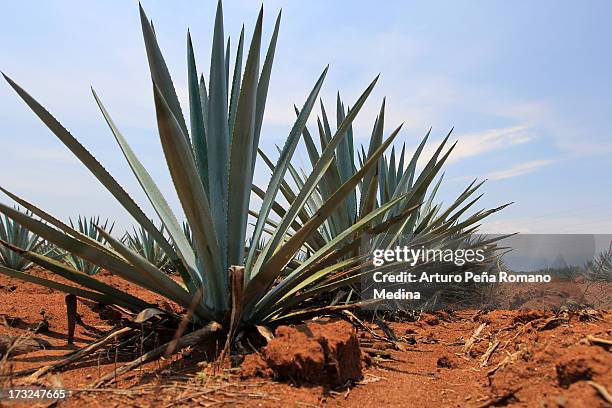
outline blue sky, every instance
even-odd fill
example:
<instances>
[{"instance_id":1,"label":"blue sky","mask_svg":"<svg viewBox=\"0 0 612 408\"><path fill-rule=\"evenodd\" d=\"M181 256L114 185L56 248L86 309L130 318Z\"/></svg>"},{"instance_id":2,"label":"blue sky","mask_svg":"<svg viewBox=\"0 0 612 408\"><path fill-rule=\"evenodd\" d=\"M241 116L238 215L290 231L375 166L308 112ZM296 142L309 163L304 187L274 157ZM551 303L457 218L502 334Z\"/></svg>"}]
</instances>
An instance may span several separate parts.
<instances>
[{"instance_id":1,"label":"blue sky","mask_svg":"<svg viewBox=\"0 0 612 408\"><path fill-rule=\"evenodd\" d=\"M480 207L492 207L512 200L516 203L483 225L486 232L612 233L612 95L612 54L608 51L612 28L608 21L612 8L609 1L549 1L527 2L485 1L389 1L384 3L363 1L271 1L265 3L265 25L268 38L279 8L284 12L262 138L264 150L270 151L285 138L294 118L293 103L301 105L325 65L331 64L322 95L330 110L334 105L337 90L350 105L378 72L382 77L355 125L357 141L366 143L383 95L387 97L388 130L402 122L406 123L397 141L413 149L428 128L433 127L431 149L453 125L459 144L447 167L441 198L448 203L473 178L488 178ZM172 185L159 146L148 70L135 1L113 0L103 2L75 1L3 2L0 17L0 67L49 109L110 171L146 209L150 209L90 95L91 84L164 192L172 195ZM3 148L0 184L66 219L77 214L109 216L123 226L131 224L128 215L3 82L0 86L0 144ZM144 1L143 5L155 25L157 35L185 110L186 105L186 31L189 26L195 43L198 69L207 73L215 1ZM243 21L249 38L260 2L224 1L226 33L237 39ZM263 166L256 176L260 183L267 175Z\"/></svg>"}]
</instances>

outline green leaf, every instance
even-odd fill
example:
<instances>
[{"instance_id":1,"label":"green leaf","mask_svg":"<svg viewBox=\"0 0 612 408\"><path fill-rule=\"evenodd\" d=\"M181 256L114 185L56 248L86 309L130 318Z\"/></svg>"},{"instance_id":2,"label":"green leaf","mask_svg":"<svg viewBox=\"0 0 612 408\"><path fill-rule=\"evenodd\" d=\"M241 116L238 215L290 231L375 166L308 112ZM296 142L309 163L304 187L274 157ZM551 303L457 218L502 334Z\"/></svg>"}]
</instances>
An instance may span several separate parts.
<instances>
[{"instance_id":1,"label":"green leaf","mask_svg":"<svg viewBox=\"0 0 612 408\"><path fill-rule=\"evenodd\" d=\"M257 221L252 237L253 242L259 242L265 221L268 217L272 206L298 142L319 93L328 70L327 66L318 79L310 93L291 130L287 138L278 160L277 165L273 168L273 173L261 205L259 212L260 216ZM256 257L254 251L250 249L247 259L247 276L251 277L257 272L251 268Z\"/></svg>"},{"instance_id":2,"label":"green leaf","mask_svg":"<svg viewBox=\"0 0 612 408\"><path fill-rule=\"evenodd\" d=\"M240 34L236 58L232 83L232 88L229 109L229 128L230 134L233 134L239 95L240 95L241 86L240 85L242 73L242 61L244 37L244 26L243 24Z\"/></svg>"},{"instance_id":3,"label":"green leaf","mask_svg":"<svg viewBox=\"0 0 612 408\"><path fill-rule=\"evenodd\" d=\"M272 68L281 20L281 12L279 12L276 21L275 26L264 62L258 85L257 96L257 103L255 124L253 146L253 157L252 161L253 171L255 166L257 150L259 143L265 109Z\"/></svg>"},{"instance_id":4,"label":"green leaf","mask_svg":"<svg viewBox=\"0 0 612 408\"><path fill-rule=\"evenodd\" d=\"M209 100L204 76L202 74L200 77L199 87L200 97L202 109L202 116L203 118L205 131L204 133L205 137L209 131L207 127L208 125ZM207 149L208 151L208 146Z\"/></svg>"},{"instance_id":5,"label":"green leaf","mask_svg":"<svg viewBox=\"0 0 612 408\"><path fill-rule=\"evenodd\" d=\"M168 101L170 108L180 125L185 137L189 138L189 134L187 128L180 105L171 77L160 49L154 32L150 23L140 3L139 7L142 29L152 81L156 83L165 99Z\"/></svg>"},{"instance_id":6,"label":"green leaf","mask_svg":"<svg viewBox=\"0 0 612 408\"><path fill-rule=\"evenodd\" d=\"M296 194L288 183L283 179L280 184L279 189L283 196L287 201L290 204L294 202L296 197ZM262 158L264 162L270 169L274 174L276 167L263 151L259 148L259 153ZM298 216L302 222L304 222L310 217L305 210L298 212ZM290 162L286 169L289 169L291 165L290 166Z\"/></svg>"},{"instance_id":7,"label":"green leaf","mask_svg":"<svg viewBox=\"0 0 612 408\"><path fill-rule=\"evenodd\" d=\"M236 113L236 120L230 146L229 193L231 199L228 203L227 232L228 236L228 247L227 252L228 265L239 265L243 264L246 229L252 181L253 177L251 164L255 122L257 87L257 79L259 71L259 58L261 43L263 12L263 7L258 17L245 67L244 76L240 91Z\"/></svg>"},{"instance_id":8,"label":"green leaf","mask_svg":"<svg viewBox=\"0 0 612 408\"><path fill-rule=\"evenodd\" d=\"M221 0L219 0L215 20L210 70L209 89L209 96L207 130L209 177L209 190L210 205L218 240L219 248L226 248L227 235L226 226L227 219L228 187L229 138L227 82L224 49L223 13ZM227 266L226 253L224 250L220 255L222 265Z\"/></svg>"},{"instance_id":9,"label":"green leaf","mask_svg":"<svg viewBox=\"0 0 612 408\"><path fill-rule=\"evenodd\" d=\"M275 212L281 218L287 213L284 207L276 201L274 201L271 206L271 210ZM314 233L312 237L312 242L316 243L316 246L320 246L324 245L325 241L320 234ZM252 190L259 198L263 200L266 194L263 190L255 185L253 185ZM297 230L303 226L298 221L294 221L291 226L292 229ZM276 228L279 223L271 221L267 216L265 223L271 225L272 225ZM255 212L254 218L258 219L262 217L259 212Z\"/></svg>"},{"instance_id":10,"label":"green leaf","mask_svg":"<svg viewBox=\"0 0 612 408\"><path fill-rule=\"evenodd\" d=\"M208 191L209 180L208 179L208 159L205 124L203 114L202 101L198 79L198 75L190 32L188 30L187 39L187 52L188 74L189 103L190 109L191 137L199 175L204 185L205 191Z\"/></svg>"},{"instance_id":11,"label":"green leaf","mask_svg":"<svg viewBox=\"0 0 612 408\"><path fill-rule=\"evenodd\" d=\"M376 204L376 189L370 187L372 183L376 182L374 178L378 179L380 171L380 166L377 166L369 171L364 178L362 186L360 204L361 202L360 214L365 214L372 210ZM382 143L384 128L385 108L386 98L383 98L382 104L373 129L368 149L368 153L367 157L370 157L373 153L380 145ZM364 162L366 157L364 154Z\"/></svg>"},{"instance_id":12,"label":"green leaf","mask_svg":"<svg viewBox=\"0 0 612 408\"><path fill-rule=\"evenodd\" d=\"M336 165L340 182L344 183L353 175L355 167L354 162L354 153L352 145L352 134L351 127L348 128L347 134L338 145L337 150ZM342 227L347 227L355 221L354 217L357 213L356 193L352 190L344 201L346 211L339 210L344 223ZM345 117L344 107L341 102L339 92L337 98L337 125L339 126Z\"/></svg>"},{"instance_id":13,"label":"green leaf","mask_svg":"<svg viewBox=\"0 0 612 408\"><path fill-rule=\"evenodd\" d=\"M477 184L475 179L459 196L448 208L433 221L431 222L426 230L431 230L440 225L450 214L453 211L457 208L469 197L484 184L485 180L481 181L481 182Z\"/></svg>"},{"instance_id":14,"label":"green leaf","mask_svg":"<svg viewBox=\"0 0 612 408\"><path fill-rule=\"evenodd\" d=\"M154 84L154 92L158 126L162 146L171 175L180 201L192 231L197 257L204 264L206 293L205 300L210 302L217 307L212 308L221 312L228 307L227 290L227 277L222 266L220 256L220 248L209 202L202 184L197 176L197 168L189 146L178 124L158 88Z\"/></svg>"},{"instance_id":15,"label":"green leaf","mask_svg":"<svg viewBox=\"0 0 612 408\"><path fill-rule=\"evenodd\" d=\"M229 36L226 43L225 54L225 68L226 88L226 92L229 92L229 76L230 56L230 48L231 40ZM231 138L231 130L229 133Z\"/></svg>"},{"instance_id":16,"label":"green leaf","mask_svg":"<svg viewBox=\"0 0 612 408\"><path fill-rule=\"evenodd\" d=\"M400 157L397 168L396 177L395 177L398 181L400 180L402 176L404 171L405 151L405 143L403 143L401 152Z\"/></svg>"},{"instance_id":17,"label":"green leaf","mask_svg":"<svg viewBox=\"0 0 612 408\"><path fill-rule=\"evenodd\" d=\"M188 287L195 288L189 285L194 277L201 283L202 281L198 271L195 254L189 242L186 238L176 217L163 195L152 178L137 157L115 124L99 98L92 87L93 95L108 125L139 183L169 234L176 247L178 254L173 250L169 252L164 248L172 261L175 265L179 266L179 271L185 283ZM182 266L179 260L179 256L182 261L185 266Z\"/></svg>"},{"instance_id":18,"label":"green leaf","mask_svg":"<svg viewBox=\"0 0 612 408\"><path fill-rule=\"evenodd\" d=\"M303 132L303 136L310 162L312 167L315 166L320 157L317 149L313 139L311 135L306 126L305 125ZM296 112L299 116L299 112L296 107Z\"/></svg>"},{"instance_id":19,"label":"green leaf","mask_svg":"<svg viewBox=\"0 0 612 408\"><path fill-rule=\"evenodd\" d=\"M416 170L416 166L422 152L429 136L431 132L431 127L417 148L410 161L407 168L397 186L395 192L399 193L406 191L412 187L413 182Z\"/></svg>"}]
</instances>

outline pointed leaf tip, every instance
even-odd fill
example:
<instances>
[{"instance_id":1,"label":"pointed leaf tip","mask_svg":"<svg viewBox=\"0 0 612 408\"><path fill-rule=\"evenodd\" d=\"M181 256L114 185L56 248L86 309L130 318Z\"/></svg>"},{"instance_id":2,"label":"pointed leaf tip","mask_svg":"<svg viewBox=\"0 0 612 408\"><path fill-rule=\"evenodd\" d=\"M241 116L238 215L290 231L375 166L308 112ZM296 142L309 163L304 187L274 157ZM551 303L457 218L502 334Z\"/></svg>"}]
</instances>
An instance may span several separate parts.
<instances>
[{"instance_id":1,"label":"pointed leaf tip","mask_svg":"<svg viewBox=\"0 0 612 408\"><path fill-rule=\"evenodd\" d=\"M148 17L147 19L146 13L143 8L141 3L139 1L139 11L141 19L141 22L146 21L148 22Z\"/></svg>"},{"instance_id":2,"label":"pointed leaf tip","mask_svg":"<svg viewBox=\"0 0 612 408\"><path fill-rule=\"evenodd\" d=\"M1 72L4 78L7 82L13 86L14 83L15 85L15 83L8 75L3 72Z\"/></svg>"}]
</instances>

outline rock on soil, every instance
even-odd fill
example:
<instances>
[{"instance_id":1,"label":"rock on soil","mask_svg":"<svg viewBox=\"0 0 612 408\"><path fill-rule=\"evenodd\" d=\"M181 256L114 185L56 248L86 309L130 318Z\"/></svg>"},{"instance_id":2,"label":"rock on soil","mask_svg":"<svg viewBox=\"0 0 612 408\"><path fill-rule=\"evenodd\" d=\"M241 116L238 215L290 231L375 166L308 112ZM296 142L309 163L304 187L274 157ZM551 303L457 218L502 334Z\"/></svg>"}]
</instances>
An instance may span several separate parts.
<instances>
[{"instance_id":1,"label":"rock on soil","mask_svg":"<svg viewBox=\"0 0 612 408\"><path fill-rule=\"evenodd\" d=\"M293 326L282 326L276 329L275 336L259 353L248 355L242 364L241 373L244 378L257 376L262 377L267 377L299 383L306 383L334 387L343 385L350 381L356 381L362 378L361 353L357 337L352 325L343 321L321 323L314 322Z\"/></svg>"}]
</instances>

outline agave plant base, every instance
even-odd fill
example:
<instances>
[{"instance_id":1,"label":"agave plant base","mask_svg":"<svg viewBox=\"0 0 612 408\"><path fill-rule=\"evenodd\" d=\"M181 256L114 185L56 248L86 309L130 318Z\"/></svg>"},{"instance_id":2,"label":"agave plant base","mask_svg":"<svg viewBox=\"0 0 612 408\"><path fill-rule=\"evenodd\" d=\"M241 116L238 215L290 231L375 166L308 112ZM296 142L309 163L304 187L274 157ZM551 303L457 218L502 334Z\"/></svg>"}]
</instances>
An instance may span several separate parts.
<instances>
[{"instance_id":1,"label":"agave plant base","mask_svg":"<svg viewBox=\"0 0 612 408\"><path fill-rule=\"evenodd\" d=\"M7 359L20 357L24 354L45 348L53 363L41 366L34 358L30 363L20 364L16 378L10 373L0 372L0 386L6 373L16 380L40 381L48 375L59 372L64 373L79 369L83 362L97 359L97 365L114 366L110 372L101 374L87 384L91 389L107 385L127 373L153 361L168 361L174 355L189 356L189 361L214 363L222 367L235 360L234 355L256 351L253 345L264 346L276 327L248 326L239 320L244 275L244 267L231 267L229 271L232 288L232 310L223 321L223 325L213 322L194 324L192 310L187 310L175 304L169 304L162 298L131 284L125 284L105 270L97 274L97 279L106 284L130 291L155 307L147 309L137 314L122 309L70 295L65 296L61 291L51 290L40 291L36 282L23 282L0 275L0 288L10 287L10 293L0 293L0 299L8 298L23 305L19 310L19 317L6 319L7 324L0 328L0 341L6 330L6 338L19 341L18 333L35 331L34 338L30 343L36 344L39 339L50 337L51 342L40 340L41 346L17 347L10 353L11 341L7 341L7 347L0 350L0 354L8 352ZM48 279L54 276L52 272L36 267L31 271L31 275L43 279ZM7 301L0 304L0 316L9 316L12 309ZM37 318L46 323L45 329L38 330ZM78 348L78 351L65 354L66 344L71 348ZM351 329L347 329L353 342L357 341ZM232 342L236 337L240 338L239 344ZM346 322L344 328L351 326Z\"/></svg>"}]
</instances>

